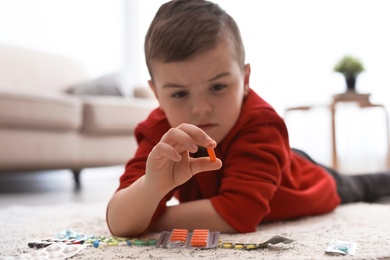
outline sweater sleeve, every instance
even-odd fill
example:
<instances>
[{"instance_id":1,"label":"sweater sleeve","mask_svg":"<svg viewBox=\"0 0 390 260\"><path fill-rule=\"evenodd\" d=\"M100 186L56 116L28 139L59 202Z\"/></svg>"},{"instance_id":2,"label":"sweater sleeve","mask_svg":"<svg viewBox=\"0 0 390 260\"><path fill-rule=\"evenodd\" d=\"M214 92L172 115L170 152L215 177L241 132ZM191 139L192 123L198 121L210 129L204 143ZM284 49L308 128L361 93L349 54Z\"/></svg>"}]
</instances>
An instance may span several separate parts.
<instances>
[{"instance_id":1,"label":"sweater sleeve","mask_svg":"<svg viewBox=\"0 0 390 260\"><path fill-rule=\"evenodd\" d=\"M117 191L125 188L129 186L145 174L146 164L147 158L150 152L153 148L155 144L159 141L164 131L167 126L161 127L156 127L159 131L154 131L154 135L149 134L151 126L146 123L141 123L136 127L135 132L135 136L138 144L138 148L133 158L128 161L125 167L125 172L120 178L120 183ZM173 195L173 191L171 191L164 197L163 197L158 205L149 225L150 226L164 213L167 207L166 203Z\"/></svg>"},{"instance_id":2,"label":"sweater sleeve","mask_svg":"<svg viewBox=\"0 0 390 260\"><path fill-rule=\"evenodd\" d=\"M125 167L125 171L120 180L120 184L118 190L122 189L129 186L138 179L145 174L146 164L147 159L149 154L153 148L159 141L164 133L169 129L169 125L165 119L165 116L160 109L155 109L149 116L146 120L137 125L134 132L138 147L133 158L128 161Z\"/></svg>"},{"instance_id":3,"label":"sweater sleeve","mask_svg":"<svg viewBox=\"0 0 390 260\"><path fill-rule=\"evenodd\" d=\"M222 151L226 151L224 158L223 175L219 195L212 197L211 202L218 213L237 231L243 233L255 231L257 226L266 215L270 213L270 203L281 182L282 171L287 167L291 154L288 139L287 130L284 123L276 114L273 110L263 109L261 116L262 120L241 120L245 123L238 124L240 129L226 140L227 142L222 144Z\"/></svg>"}]
</instances>

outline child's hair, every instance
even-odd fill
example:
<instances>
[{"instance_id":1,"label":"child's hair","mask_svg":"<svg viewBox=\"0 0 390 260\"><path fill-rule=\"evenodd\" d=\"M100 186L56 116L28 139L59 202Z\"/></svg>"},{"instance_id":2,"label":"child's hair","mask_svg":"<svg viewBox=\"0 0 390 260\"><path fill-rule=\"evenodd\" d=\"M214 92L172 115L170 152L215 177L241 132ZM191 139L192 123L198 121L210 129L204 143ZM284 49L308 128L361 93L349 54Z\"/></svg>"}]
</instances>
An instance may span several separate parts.
<instances>
[{"instance_id":1,"label":"child's hair","mask_svg":"<svg viewBox=\"0 0 390 260\"><path fill-rule=\"evenodd\" d=\"M230 39L233 44L235 57L240 67L244 68L245 58L245 53L243 44L239 29L234 19L216 4L205 0L173 0L162 5L157 12L150 26L145 38L145 57L150 76L153 80L151 65L151 61L160 61L165 63L177 61L182 61L197 53L211 49L217 45L221 39Z\"/></svg>"}]
</instances>

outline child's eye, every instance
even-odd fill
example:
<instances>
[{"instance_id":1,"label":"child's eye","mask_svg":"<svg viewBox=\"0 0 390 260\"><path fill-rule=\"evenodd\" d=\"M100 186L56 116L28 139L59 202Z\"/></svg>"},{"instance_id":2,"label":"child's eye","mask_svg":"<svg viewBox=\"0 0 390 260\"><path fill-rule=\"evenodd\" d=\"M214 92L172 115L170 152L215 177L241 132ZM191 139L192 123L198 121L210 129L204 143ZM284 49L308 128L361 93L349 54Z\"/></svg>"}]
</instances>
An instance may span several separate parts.
<instances>
[{"instance_id":1,"label":"child's eye","mask_svg":"<svg viewBox=\"0 0 390 260\"><path fill-rule=\"evenodd\" d=\"M186 91L177 91L179 92L175 92L174 95L173 93L171 97L176 98L182 98L188 95L188 92Z\"/></svg>"},{"instance_id":2,"label":"child's eye","mask_svg":"<svg viewBox=\"0 0 390 260\"><path fill-rule=\"evenodd\" d=\"M215 84L217 85L213 85L210 89L212 91L221 91L225 89L226 87L226 85L222 84Z\"/></svg>"}]
</instances>

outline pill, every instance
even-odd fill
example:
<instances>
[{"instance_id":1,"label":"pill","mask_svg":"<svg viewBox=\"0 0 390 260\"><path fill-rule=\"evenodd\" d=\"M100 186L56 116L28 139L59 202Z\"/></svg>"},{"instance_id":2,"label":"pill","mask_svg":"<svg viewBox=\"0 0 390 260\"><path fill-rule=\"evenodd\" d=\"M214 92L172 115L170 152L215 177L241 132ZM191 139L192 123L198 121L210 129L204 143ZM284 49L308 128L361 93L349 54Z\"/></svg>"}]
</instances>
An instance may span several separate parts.
<instances>
[{"instance_id":1,"label":"pill","mask_svg":"<svg viewBox=\"0 0 390 260\"><path fill-rule=\"evenodd\" d=\"M179 237L187 237L187 234L183 234L179 233L180 234L174 233L172 233L171 235L171 239L173 237L181 238Z\"/></svg>"},{"instance_id":2,"label":"pill","mask_svg":"<svg viewBox=\"0 0 390 260\"><path fill-rule=\"evenodd\" d=\"M205 229L195 229L193 232L194 235L199 234L209 234L209 230Z\"/></svg>"},{"instance_id":3,"label":"pill","mask_svg":"<svg viewBox=\"0 0 390 260\"><path fill-rule=\"evenodd\" d=\"M188 230L184 229L173 229L171 233L172 234L188 234Z\"/></svg>"},{"instance_id":4,"label":"pill","mask_svg":"<svg viewBox=\"0 0 390 260\"><path fill-rule=\"evenodd\" d=\"M147 242L148 245L153 246L157 244L157 239L149 239Z\"/></svg>"},{"instance_id":5,"label":"pill","mask_svg":"<svg viewBox=\"0 0 390 260\"><path fill-rule=\"evenodd\" d=\"M246 244L246 249L255 249L256 247L256 245L254 244L248 244L247 246Z\"/></svg>"},{"instance_id":6,"label":"pill","mask_svg":"<svg viewBox=\"0 0 390 260\"><path fill-rule=\"evenodd\" d=\"M93 246L96 248L98 248L100 243L100 240L96 240L95 242L94 240Z\"/></svg>"},{"instance_id":7,"label":"pill","mask_svg":"<svg viewBox=\"0 0 390 260\"><path fill-rule=\"evenodd\" d=\"M207 246L207 240L203 239L201 240L191 240L191 246L196 247L203 247Z\"/></svg>"},{"instance_id":8,"label":"pill","mask_svg":"<svg viewBox=\"0 0 390 260\"><path fill-rule=\"evenodd\" d=\"M223 242L222 247L226 249L230 249L233 248L233 244L229 243L224 243Z\"/></svg>"},{"instance_id":9,"label":"pill","mask_svg":"<svg viewBox=\"0 0 390 260\"><path fill-rule=\"evenodd\" d=\"M208 156L209 154L210 160L211 162L215 162L216 160L216 156L214 151L215 150L211 148L207 148Z\"/></svg>"},{"instance_id":10,"label":"pill","mask_svg":"<svg viewBox=\"0 0 390 260\"><path fill-rule=\"evenodd\" d=\"M118 246L119 242L120 241L111 241L106 243L108 244L106 245L111 246Z\"/></svg>"},{"instance_id":11,"label":"pill","mask_svg":"<svg viewBox=\"0 0 390 260\"><path fill-rule=\"evenodd\" d=\"M99 248L104 248L108 246L106 242L100 242L99 244Z\"/></svg>"},{"instance_id":12,"label":"pill","mask_svg":"<svg viewBox=\"0 0 390 260\"><path fill-rule=\"evenodd\" d=\"M173 242L178 241L185 242L187 237L186 235L174 235L170 237L170 241Z\"/></svg>"},{"instance_id":13,"label":"pill","mask_svg":"<svg viewBox=\"0 0 390 260\"><path fill-rule=\"evenodd\" d=\"M234 248L237 249L243 249L244 247L244 245L242 244L235 244Z\"/></svg>"},{"instance_id":14,"label":"pill","mask_svg":"<svg viewBox=\"0 0 390 260\"><path fill-rule=\"evenodd\" d=\"M207 239L208 237L208 235L206 234L203 234L199 235L194 235L193 234L192 239Z\"/></svg>"},{"instance_id":15,"label":"pill","mask_svg":"<svg viewBox=\"0 0 390 260\"><path fill-rule=\"evenodd\" d=\"M147 245L145 241L141 240L135 239L133 242L134 245L139 246L146 246Z\"/></svg>"},{"instance_id":16,"label":"pill","mask_svg":"<svg viewBox=\"0 0 390 260\"><path fill-rule=\"evenodd\" d=\"M84 242L87 244L92 244L97 240L95 239L88 239Z\"/></svg>"},{"instance_id":17,"label":"pill","mask_svg":"<svg viewBox=\"0 0 390 260\"><path fill-rule=\"evenodd\" d=\"M184 229L173 229L171 233L170 240L172 242L180 241L181 242L185 242L187 238L188 234L188 230Z\"/></svg>"}]
</instances>

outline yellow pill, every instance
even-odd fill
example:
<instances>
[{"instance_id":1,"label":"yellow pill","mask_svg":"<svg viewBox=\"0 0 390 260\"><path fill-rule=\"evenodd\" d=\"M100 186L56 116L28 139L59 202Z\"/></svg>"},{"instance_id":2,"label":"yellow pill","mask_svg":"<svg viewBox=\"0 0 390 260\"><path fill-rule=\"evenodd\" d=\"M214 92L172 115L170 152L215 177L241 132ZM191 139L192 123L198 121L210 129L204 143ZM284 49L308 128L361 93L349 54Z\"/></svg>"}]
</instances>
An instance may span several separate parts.
<instances>
[{"instance_id":1,"label":"yellow pill","mask_svg":"<svg viewBox=\"0 0 390 260\"><path fill-rule=\"evenodd\" d=\"M244 245L242 244L236 244L234 247L234 249L243 249L244 247Z\"/></svg>"},{"instance_id":2,"label":"yellow pill","mask_svg":"<svg viewBox=\"0 0 390 260\"><path fill-rule=\"evenodd\" d=\"M229 243L224 243L223 242L222 247L226 249L230 249L233 248L233 244Z\"/></svg>"},{"instance_id":3,"label":"yellow pill","mask_svg":"<svg viewBox=\"0 0 390 260\"><path fill-rule=\"evenodd\" d=\"M246 244L246 249L255 249L256 247L256 245L254 244L248 244L247 246Z\"/></svg>"},{"instance_id":4,"label":"yellow pill","mask_svg":"<svg viewBox=\"0 0 390 260\"><path fill-rule=\"evenodd\" d=\"M106 244L109 246L118 246L119 242L117 241L111 241Z\"/></svg>"}]
</instances>

